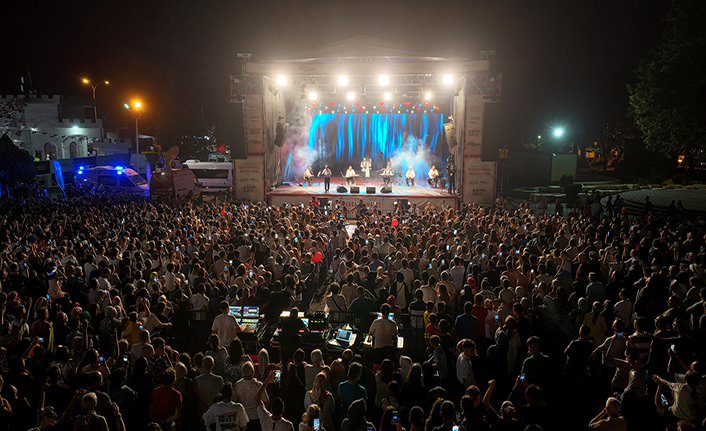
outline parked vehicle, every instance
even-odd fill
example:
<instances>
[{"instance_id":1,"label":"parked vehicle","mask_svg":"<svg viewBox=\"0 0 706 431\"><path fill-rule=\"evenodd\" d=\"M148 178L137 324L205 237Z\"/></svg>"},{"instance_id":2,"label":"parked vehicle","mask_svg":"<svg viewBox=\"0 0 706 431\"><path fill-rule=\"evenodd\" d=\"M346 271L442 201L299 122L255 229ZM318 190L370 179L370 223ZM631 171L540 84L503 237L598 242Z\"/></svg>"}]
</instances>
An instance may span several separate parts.
<instances>
[{"instance_id":1,"label":"parked vehicle","mask_svg":"<svg viewBox=\"0 0 706 431\"><path fill-rule=\"evenodd\" d=\"M149 186L146 180L133 169L120 166L99 166L86 168L79 166L76 177L76 183L85 190L99 191L103 190L108 191L121 192L144 196L150 196L150 191Z\"/></svg>"},{"instance_id":2,"label":"parked vehicle","mask_svg":"<svg viewBox=\"0 0 706 431\"><path fill-rule=\"evenodd\" d=\"M215 194L225 192L232 194L234 185L234 164L231 162L201 162L197 160L188 160L182 165L189 168L194 174L203 187L201 193L208 194Z\"/></svg>"}]
</instances>

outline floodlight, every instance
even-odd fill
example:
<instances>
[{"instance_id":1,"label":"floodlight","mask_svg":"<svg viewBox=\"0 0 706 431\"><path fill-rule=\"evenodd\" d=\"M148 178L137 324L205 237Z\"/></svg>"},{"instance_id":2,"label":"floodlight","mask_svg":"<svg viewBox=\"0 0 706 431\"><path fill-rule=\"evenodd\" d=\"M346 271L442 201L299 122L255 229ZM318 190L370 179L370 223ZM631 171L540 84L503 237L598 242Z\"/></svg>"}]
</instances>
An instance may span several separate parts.
<instances>
[{"instance_id":1,"label":"floodlight","mask_svg":"<svg viewBox=\"0 0 706 431\"><path fill-rule=\"evenodd\" d=\"M338 77L338 84L341 85L346 85L348 84L348 80L347 76L343 75L342 75Z\"/></svg>"},{"instance_id":2,"label":"floodlight","mask_svg":"<svg viewBox=\"0 0 706 431\"><path fill-rule=\"evenodd\" d=\"M354 100L355 98L355 93L353 92L349 92L347 95L347 99L350 100Z\"/></svg>"},{"instance_id":3,"label":"floodlight","mask_svg":"<svg viewBox=\"0 0 706 431\"><path fill-rule=\"evenodd\" d=\"M426 92L425 95L425 100L430 100L431 98L431 92Z\"/></svg>"},{"instance_id":4,"label":"floodlight","mask_svg":"<svg viewBox=\"0 0 706 431\"><path fill-rule=\"evenodd\" d=\"M379 78L379 84L382 85L388 85L389 81L389 77L386 75L380 75Z\"/></svg>"},{"instance_id":5,"label":"floodlight","mask_svg":"<svg viewBox=\"0 0 706 431\"><path fill-rule=\"evenodd\" d=\"M559 137L563 136L565 132L563 128L558 128L554 129L554 135L555 137Z\"/></svg>"},{"instance_id":6,"label":"floodlight","mask_svg":"<svg viewBox=\"0 0 706 431\"><path fill-rule=\"evenodd\" d=\"M443 83L447 85L448 85L452 84L453 80L453 76L448 74L447 74L443 76Z\"/></svg>"},{"instance_id":7,"label":"floodlight","mask_svg":"<svg viewBox=\"0 0 706 431\"><path fill-rule=\"evenodd\" d=\"M386 92L385 94L384 92L384 99L386 100L390 100L391 98L391 94L390 92Z\"/></svg>"},{"instance_id":8,"label":"floodlight","mask_svg":"<svg viewBox=\"0 0 706 431\"><path fill-rule=\"evenodd\" d=\"M286 85L287 81L287 77L283 75L279 75L277 78L277 84L281 86Z\"/></svg>"},{"instance_id":9,"label":"floodlight","mask_svg":"<svg viewBox=\"0 0 706 431\"><path fill-rule=\"evenodd\" d=\"M318 95L314 92L310 92L312 93L309 93L309 99L312 100L316 100L317 96Z\"/></svg>"}]
</instances>

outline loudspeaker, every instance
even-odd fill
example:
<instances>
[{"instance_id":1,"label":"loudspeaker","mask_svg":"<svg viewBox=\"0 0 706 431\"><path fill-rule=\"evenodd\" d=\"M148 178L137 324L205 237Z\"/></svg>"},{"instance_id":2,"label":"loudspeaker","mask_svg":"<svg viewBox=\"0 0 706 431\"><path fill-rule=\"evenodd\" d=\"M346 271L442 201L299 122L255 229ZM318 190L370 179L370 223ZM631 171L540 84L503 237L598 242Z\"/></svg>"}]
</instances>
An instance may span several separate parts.
<instances>
[{"instance_id":1,"label":"loudspeaker","mask_svg":"<svg viewBox=\"0 0 706 431\"><path fill-rule=\"evenodd\" d=\"M366 187L366 194L374 194L376 193L376 189L373 185L372 187L368 186L370 187Z\"/></svg>"},{"instance_id":2,"label":"loudspeaker","mask_svg":"<svg viewBox=\"0 0 706 431\"><path fill-rule=\"evenodd\" d=\"M338 186L337 188L337 192L340 193L347 193L348 191L348 189L346 187L342 186Z\"/></svg>"},{"instance_id":3,"label":"loudspeaker","mask_svg":"<svg viewBox=\"0 0 706 431\"><path fill-rule=\"evenodd\" d=\"M483 114L481 148L481 161L495 161L499 160L499 151L503 146L502 125L501 121L502 117L502 106L500 102L484 102Z\"/></svg>"},{"instance_id":4,"label":"loudspeaker","mask_svg":"<svg viewBox=\"0 0 706 431\"><path fill-rule=\"evenodd\" d=\"M281 147L283 146L284 141L287 129L288 129L288 123L284 123L280 121L277 124L276 131L276 135L274 141L274 145Z\"/></svg>"},{"instance_id":5,"label":"loudspeaker","mask_svg":"<svg viewBox=\"0 0 706 431\"><path fill-rule=\"evenodd\" d=\"M358 186L351 186L350 188L350 192L353 193L360 193L360 187Z\"/></svg>"},{"instance_id":6,"label":"loudspeaker","mask_svg":"<svg viewBox=\"0 0 706 431\"><path fill-rule=\"evenodd\" d=\"M385 194L392 193L392 187L390 186L386 186L382 188L381 188L380 192Z\"/></svg>"},{"instance_id":7,"label":"loudspeaker","mask_svg":"<svg viewBox=\"0 0 706 431\"><path fill-rule=\"evenodd\" d=\"M452 119L452 121L448 123L443 125L444 130L447 142L450 148L456 147L457 143L455 127L455 123Z\"/></svg>"},{"instance_id":8,"label":"loudspeaker","mask_svg":"<svg viewBox=\"0 0 706 431\"><path fill-rule=\"evenodd\" d=\"M322 197L318 199L321 207L327 207L329 204L329 199L324 197Z\"/></svg>"}]
</instances>

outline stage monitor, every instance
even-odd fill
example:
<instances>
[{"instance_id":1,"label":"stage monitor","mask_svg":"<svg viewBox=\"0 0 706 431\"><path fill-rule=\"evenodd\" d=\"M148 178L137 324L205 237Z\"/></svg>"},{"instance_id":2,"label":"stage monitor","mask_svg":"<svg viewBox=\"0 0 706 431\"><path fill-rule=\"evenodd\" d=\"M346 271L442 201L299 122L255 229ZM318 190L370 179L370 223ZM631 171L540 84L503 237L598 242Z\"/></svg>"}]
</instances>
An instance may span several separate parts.
<instances>
[{"instance_id":1,"label":"stage monitor","mask_svg":"<svg viewBox=\"0 0 706 431\"><path fill-rule=\"evenodd\" d=\"M340 342L345 343L349 343L352 335L352 330L338 329L335 339Z\"/></svg>"},{"instance_id":2,"label":"stage monitor","mask_svg":"<svg viewBox=\"0 0 706 431\"><path fill-rule=\"evenodd\" d=\"M386 186L380 189L381 193L386 194L392 193L392 187L390 186Z\"/></svg>"},{"instance_id":3,"label":"stage monitor","mask_svg":"<svg viewBox=\"0 0 706 431\"><path fill-rule=\"evenodd\" d=\"M337 192L340 193L347 193L348 191L348 189L346 187L342 186L338 186L337 188Z\"/></svg>"},{"instance_id":4,"label":"stage monitor","mask_svg":"<svg viewBox=\"0 0 706 431\"><path fill-rule=\"evenodd\" d=\"M259 306L244 306L243 309L243 317L252 318L259 318L260 313L259 308Z\"/></svg>"},{"instance_id":5,"label":"stage monitor","mask_svg":"<svg viewBox=\"0 0 706 431\"><path fill-rule=\"evenodd\" d=\"M502 119L502 106L500 102L484 102L483 114L481 148L481 161L499 161L499 151L503 146Z\"/></svg>"},{"instance_id":6,"label":"stage monitor","mask_svg":"<svg viewBox=\"0 0 706 431\"><path fill-rule=\"evenodd\" d=\"M375 194L376 192L376 187L372 186L368 186L367 188L366 186L366 194Z\"/></svg>"},{"instance_id":7,"label":"stage monitor","mask_svg":"<svg viewBox=\"0 0 706 431\"><path fill-rule=\"evenodd\" d=\"M360 193L360 187L358 186L351 186L350 188L350 192L353 194L357 194Z\"/></svg>"}]
</instances>

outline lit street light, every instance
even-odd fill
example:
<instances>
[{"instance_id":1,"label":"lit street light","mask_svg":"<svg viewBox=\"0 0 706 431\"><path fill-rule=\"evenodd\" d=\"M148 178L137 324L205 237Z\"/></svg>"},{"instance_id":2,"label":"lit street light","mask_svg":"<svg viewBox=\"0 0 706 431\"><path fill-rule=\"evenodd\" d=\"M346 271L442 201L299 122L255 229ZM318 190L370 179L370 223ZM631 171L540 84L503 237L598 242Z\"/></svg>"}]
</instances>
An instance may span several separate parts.
<instances>
[{"instance_id":1,"label":"lit street light","mask_svg":"<svg viewBox=\"0 0 706 431\"><path fill-rule=\"evenodd\" d=\"M91 84L90 80L86 78L83 78L82 81L84 84L88 84L92 89L92 94L94 101L94 119L98 120L97 119L97 110L95 102L96 96L96 89L99 85L104 84L109 85L109 81L105 81L94 84Z\"/></svg>"},{"instance_id":2,"label":"lit street light","mask_svg":"<svg viewBox=\"0 0 706 431\"><path fill-rule=\"evenodd\" d=\"M141 116L144 111L142 104L143 103L139 101L134 101L132 108L128 103L124 104L125 108L130 111L132 115L135 120L136 134L136 154L140 154L139 147L139 120Z\"/></svg>"}]
</instances>

